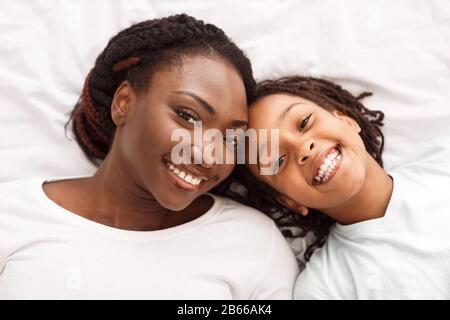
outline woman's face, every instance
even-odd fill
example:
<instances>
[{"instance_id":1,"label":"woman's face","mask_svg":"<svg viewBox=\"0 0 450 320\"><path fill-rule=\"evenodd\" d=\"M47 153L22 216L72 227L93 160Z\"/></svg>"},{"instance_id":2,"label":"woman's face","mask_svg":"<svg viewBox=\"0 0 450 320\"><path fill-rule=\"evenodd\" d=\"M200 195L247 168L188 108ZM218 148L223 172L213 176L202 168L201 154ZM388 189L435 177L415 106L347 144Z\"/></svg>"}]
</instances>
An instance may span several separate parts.
<instances>
[{"instance_id":1,"label":"woman's face","mask_svg":"<svg viewBox=\"0 0 450 320\"><path fill-rule=\"evenodd\" d=\"M180 141L171 141L172 132L177 129L185 129L192 141L181 142L188 145L194 155L209 155L213 152L203 152L206 147L211 147L211 141L194 138L194 121L202 121L202 131L213 128L220 130L225 138L225 128L241 128L246 129L248 116L245 88L242 78L236 70L220 58L195 56L184 58L182 65L164 67L153 74L148 90L138 94L125 81L116 92L112 109L113 118L117 126L114 144L118 145L119 152L128 173L138 186L151 193L162 206L168 209L177 211L185 208L195 199L220 183L233 172L234 164L205 164L205 158L201 159L202 164L185 164L176 165L171 157L172 150ZM235 148L232 138L228 142L220 141L224 156L228 153L234 156ZM208 157L209 163L215 160Z\"/></svg>"},{"instance_id":2,"label":"woman's face","mask_svg":"<svg viewBox=\"0 0 450 320\"><path fill-rule=\"evenodd\" d=\"M279 201L295 210L299 206L317 209L333 208L349 199L361 189L365 178L369 155L359 134L360 128L354 120L336 111L330 112L303 98L285 94L274 94L262 98L249 108L249 127L257 130L262 129L279 129L279 156L275 159L271 159L271 175L260 175L260 165L249 165L250 170L261 180L276 189L281 195ZM267 145L267 155L271 155L271 142L269 133ZM261 151L265 149L258 145Z\"/></svg>"}]
</instances>

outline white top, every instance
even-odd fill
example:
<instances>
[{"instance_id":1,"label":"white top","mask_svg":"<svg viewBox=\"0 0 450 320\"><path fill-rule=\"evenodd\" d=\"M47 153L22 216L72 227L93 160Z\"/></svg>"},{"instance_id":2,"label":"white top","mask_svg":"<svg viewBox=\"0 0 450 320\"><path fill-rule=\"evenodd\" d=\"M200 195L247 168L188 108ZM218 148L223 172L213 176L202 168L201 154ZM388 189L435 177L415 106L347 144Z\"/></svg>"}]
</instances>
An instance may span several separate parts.
<instances>
[{"instance_id":1,"label":"white top","mask_svg":"<svg viewBox=\"0 0 450 320\"><path fill-rule=\"evenodd\" d=\"M44 178L34 178L0 184L0 299L207 299L291 299L293 284L299 271L293 253L272 220L257 211L228 199L215 196L212 208L197 219L175 227L156 231L130 231L113 228L88 220L61 207L47 197L42 188Z\"/></svg>"},{"instance_id":2,"label":"white top","mask_svg":"<svg viewBox=\"0 0 450 320\"><path fill-rule=\"evenodd\" d=\"M348 225L336 224L332 229L324 247L315 252L295 283L294 299L450 299L450 142L442 140L439 144L431 145L427 153L417 155L417 159L389 172L394 181L393 193L384 217Z\"/></svg>"}]
</instances>

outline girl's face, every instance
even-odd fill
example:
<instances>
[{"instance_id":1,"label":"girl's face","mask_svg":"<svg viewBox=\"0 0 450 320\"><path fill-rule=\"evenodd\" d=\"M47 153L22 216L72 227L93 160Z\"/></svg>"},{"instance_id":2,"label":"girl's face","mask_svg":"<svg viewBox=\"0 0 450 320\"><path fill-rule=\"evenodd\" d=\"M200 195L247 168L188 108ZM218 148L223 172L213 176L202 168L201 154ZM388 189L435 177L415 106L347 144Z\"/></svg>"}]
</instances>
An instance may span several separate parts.
<instances>
[{"instance_id":1,"label":"girl's face","mask_svg":"<svg viewBox=\"0 0 450 320\"><path fill-rule=\"evenodd\" d=\"M119 155L129 175L138 186L151 193L162 206L168 209L177 211L185 208L195 199L217 185L231 174L234 164L205 164L206 158L201 159L202 164L194 164L194 157L190 164L175 165L171 156L172 150L177 145L187 145L193 155L207 156L210 163L215 160L209 155L215 156L213 152L203 152L206 147L211 148L211 142L194 136L194 121L202 121L202 131L213 128L220 130L226 139L225 128L241 128L246 129L248 116L245 87L242 78L236 70L221 59L199 56L184 58L182 65L164 67L152 75L149 88L145 91L137 94L127 82L123 83L116 92L112 108L112 117L117 126L114 144L118 145ZM223 155L236 153L232 138L221 142ZM190 141L171 140L172 134L176 129L184 129L190 137Z\"/></svg>"},{"instance_id":2,"label":"girl's face","mask_svg":"<svg viewBox=\"0 0 450 320\"><path fill-rule=\"evenodd\" d=\"M301 212L303 207L319 209L333 208L345 202L358 192L362 188L365 178L369 155L359 134L360 128L353 119L337 111L328 111L307 100L297 96L282 94L274 94L262 98L249 108L249 127L257 130L264 129L279 129L279 156L275 159L271 159L271 175L260 175L260 165L249 165L250 170L261 180L276 189L280 194L279 201L290 208ZM267 149L266 155L271 155L271 147L270 134L268 134L267 148L258 144L260 153Z\"/></svg>"}]
</instances>

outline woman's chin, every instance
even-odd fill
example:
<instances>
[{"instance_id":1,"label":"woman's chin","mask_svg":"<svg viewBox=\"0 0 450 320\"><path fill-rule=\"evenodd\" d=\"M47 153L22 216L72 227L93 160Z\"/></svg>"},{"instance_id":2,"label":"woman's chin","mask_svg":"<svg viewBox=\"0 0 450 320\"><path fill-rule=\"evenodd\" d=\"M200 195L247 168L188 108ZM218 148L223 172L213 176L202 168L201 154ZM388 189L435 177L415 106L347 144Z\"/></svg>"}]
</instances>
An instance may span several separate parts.
<instances>
[{"instance_id":1,"label":"woman's chin","mask_svg":"<svg viewBox=\"0 0 450 320\"><path fill-rule=\"evenodd\" d=\"M169 210L174 211L180 211L184 209L190 205L195 199L195 197L192 198L185 195L170 194L166 192L164 192L159 196L155 196L155 198L161 206Z\"/></svg>"}]
</instances>

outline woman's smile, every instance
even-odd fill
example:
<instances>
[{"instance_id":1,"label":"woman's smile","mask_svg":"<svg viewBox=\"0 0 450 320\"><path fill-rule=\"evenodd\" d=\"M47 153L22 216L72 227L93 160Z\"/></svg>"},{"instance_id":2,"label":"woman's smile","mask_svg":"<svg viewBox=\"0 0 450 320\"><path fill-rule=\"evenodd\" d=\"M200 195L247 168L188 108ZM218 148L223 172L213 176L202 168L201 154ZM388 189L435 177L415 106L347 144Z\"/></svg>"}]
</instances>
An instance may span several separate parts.
<instances>
[{"instance_id":1,"label":"woman's smile","mask_svg":"<svg viewBox=\"0 0 450 320\"><path fill-rule=\"evenodd\" d=\"M179 188L186 191L195 191L200 189L208 179L208 178L195 173L191 170L189 170L184 166L180 166L176 165L169 161L164 160L170 180Z\"/></svg>"}]
</instances>

